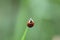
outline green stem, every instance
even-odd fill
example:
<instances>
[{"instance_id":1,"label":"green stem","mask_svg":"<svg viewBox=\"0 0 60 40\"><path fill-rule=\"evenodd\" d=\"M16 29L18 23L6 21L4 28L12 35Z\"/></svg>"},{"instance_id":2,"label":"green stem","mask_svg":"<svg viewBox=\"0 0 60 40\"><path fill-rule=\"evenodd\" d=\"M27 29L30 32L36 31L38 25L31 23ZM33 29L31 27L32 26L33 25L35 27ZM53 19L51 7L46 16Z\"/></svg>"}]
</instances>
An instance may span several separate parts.
<instances>
[{"instance_id":1,"label":"green stem","mask_svg":"<svg viewBox=\"0 0 60 40\"><path fill-rule=\"evenodd\" d=\"M22 37L21 40L24 40L26 36L28 29L29 28L26 28Z\"/></svg>"}]
</instances>

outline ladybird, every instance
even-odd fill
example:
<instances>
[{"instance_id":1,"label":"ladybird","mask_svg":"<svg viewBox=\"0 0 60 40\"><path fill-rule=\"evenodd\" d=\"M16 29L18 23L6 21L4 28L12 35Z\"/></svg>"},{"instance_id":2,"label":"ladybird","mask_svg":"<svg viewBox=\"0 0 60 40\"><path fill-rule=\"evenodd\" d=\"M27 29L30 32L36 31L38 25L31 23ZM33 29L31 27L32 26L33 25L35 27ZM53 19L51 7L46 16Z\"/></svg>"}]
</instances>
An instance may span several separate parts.
<instances>
[{"instance_id":1,"label":"ladybird","mask_svg":"<svg viewBox=\"0 0 60 40\"><path fill-rule=\"evenodd\" d=\"M30 28L34 26L34 21L30 18L31 19L27 22L27 26Z\"/></svg>"}]
</instances>

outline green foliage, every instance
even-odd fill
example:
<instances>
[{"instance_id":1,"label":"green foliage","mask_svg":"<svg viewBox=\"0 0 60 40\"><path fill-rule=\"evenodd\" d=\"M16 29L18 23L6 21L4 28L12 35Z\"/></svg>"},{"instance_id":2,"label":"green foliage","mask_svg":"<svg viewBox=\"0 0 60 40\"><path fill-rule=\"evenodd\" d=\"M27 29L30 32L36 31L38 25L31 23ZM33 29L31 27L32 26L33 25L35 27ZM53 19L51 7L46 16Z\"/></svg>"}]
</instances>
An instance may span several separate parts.
<instances>
[{"instance_id":1,"label":"green foliage","mask_svg":"<svg viewBox=\"0 0 60 40\"><path fill-rule=\"evenodd\" d=\"M60 0L1 0L3 1L0 0L0 40L52 40L52 37L56 35L60 35ZM31 17L33 19L35 23L34 27L30 28L27 27L27 22Z\"/></svg>"}]
</instances>

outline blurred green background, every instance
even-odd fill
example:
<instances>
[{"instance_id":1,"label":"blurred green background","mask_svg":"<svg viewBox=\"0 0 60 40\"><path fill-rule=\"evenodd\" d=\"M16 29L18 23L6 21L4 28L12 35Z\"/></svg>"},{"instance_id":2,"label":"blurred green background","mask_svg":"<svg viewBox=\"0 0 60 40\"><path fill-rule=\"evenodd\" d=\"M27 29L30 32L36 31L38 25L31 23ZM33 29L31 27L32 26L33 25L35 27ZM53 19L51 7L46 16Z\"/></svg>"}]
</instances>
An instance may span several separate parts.
<instances>
[{"instance_id":1,"label":"blurred green background","mask_svg":"<svg viewBox=\"0 0 60 40\"><path fill-rule=\"evenodd\" d=\"M56 35L60 35L60 0L0 0L0 40L54 40L52 38ZM27 22L31 17L33 19L35 23L34 27L30 28L27 27Z\"/></svg>"}]
</instances>

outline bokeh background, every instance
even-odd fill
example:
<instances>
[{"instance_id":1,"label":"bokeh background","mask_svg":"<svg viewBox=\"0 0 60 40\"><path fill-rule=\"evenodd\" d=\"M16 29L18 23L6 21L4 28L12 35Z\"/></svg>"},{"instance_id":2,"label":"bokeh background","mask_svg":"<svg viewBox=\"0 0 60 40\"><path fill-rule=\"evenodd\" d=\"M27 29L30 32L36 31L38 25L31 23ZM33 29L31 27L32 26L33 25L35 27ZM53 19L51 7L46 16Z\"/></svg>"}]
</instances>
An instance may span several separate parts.
<instances>
[{"instance_id":1,"label":"bokeh background","mask_svg":"<svg viewBox=\"0 0 60 40\"><path fill-rule=\"evenodd\" d=\"M60 36L60 0L0 0L0 40L60 40L59 38L60 38L59 34ZM31 17L33 19L35 23L34 27L30 28L27 27L27 22ZM53 39L56 38L58 39Z\"/></svg>"}]
</instances>

